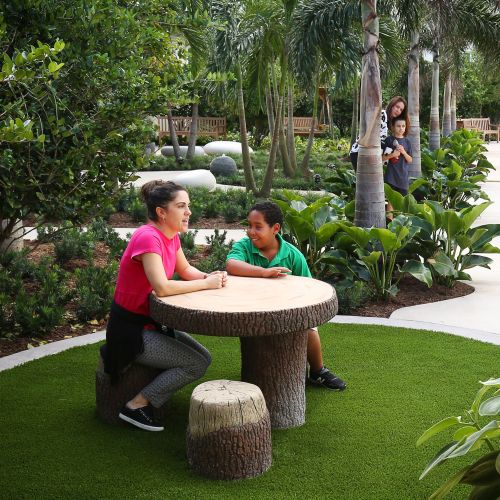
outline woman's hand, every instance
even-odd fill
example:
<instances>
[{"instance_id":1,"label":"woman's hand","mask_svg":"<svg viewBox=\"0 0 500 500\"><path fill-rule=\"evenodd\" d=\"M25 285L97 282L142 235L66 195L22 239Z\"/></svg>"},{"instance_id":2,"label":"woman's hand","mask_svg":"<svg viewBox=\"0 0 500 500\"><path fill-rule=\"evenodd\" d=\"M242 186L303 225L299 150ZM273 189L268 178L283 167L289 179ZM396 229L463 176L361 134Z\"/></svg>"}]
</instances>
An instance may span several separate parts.
<instances>
[{"instance_id":1,"label":"woman's hand","mask_svg":"<svg viewBox=\"0 0 500 500\"><path fill-rule=\"evenodd\" d=\"M262 277L267 278L274 278L286 276L287 274L292 272L291 270L285 267L284 267L276 266L278 267L264 268L262 270Z\"/></svg>"},{"instance_id":2,"label":"woman's hand","mask_svg":"<svg viewBox=\"0 0 500 500\"><path fill-rule=\"evenodd\" d=\"M222 276L222 286L224 286L227 284L228 276L227 272L225 271L223 271L217 270L207 274L206 277L207 278L212 275L217 274L223 275Z\"/></svg>"},{"instance_id":3,"label":"woman's hand","mask_svg":"<svg viewBox=\"0 0 500 500\"><path fill-rule=\"evenodd\" d=\"M221 288L225 286L227 282L227 273L224 271L216 271L206 275L205 280L208 289L216 289Z\"/></svg>"}]
</instances>

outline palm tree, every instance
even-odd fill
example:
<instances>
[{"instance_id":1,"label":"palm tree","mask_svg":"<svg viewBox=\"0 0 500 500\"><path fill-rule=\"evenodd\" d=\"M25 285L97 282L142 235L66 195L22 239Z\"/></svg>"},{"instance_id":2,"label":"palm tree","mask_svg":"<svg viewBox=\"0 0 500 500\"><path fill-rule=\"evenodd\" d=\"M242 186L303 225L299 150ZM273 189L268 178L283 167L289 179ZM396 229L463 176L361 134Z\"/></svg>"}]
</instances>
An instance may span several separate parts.
<instances>
[{"instance_id":1,"label":"palm tree","mask_svg":"<svg viewBox=\"0 0 500 500\"><path fill-rule=\"evenodd\" d=\"M380 118L382 106L379 58L377 48L379 41L379 20L377 14L377 0L361 0L361 16L364 33L364 48L362 62L360 102L360 132L355 205L355 225L362 227L385 227L385 202L380 144Z\"/></svg>"}]
</instances>

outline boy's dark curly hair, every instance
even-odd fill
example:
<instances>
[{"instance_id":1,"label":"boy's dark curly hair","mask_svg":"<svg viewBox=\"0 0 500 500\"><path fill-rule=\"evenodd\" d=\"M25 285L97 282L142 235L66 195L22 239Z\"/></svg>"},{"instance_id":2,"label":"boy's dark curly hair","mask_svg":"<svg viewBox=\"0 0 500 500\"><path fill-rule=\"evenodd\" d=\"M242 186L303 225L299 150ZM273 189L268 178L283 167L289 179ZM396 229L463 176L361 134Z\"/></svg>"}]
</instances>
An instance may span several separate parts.
<instances>
[{"instance_id":1,"label":"boy's dark curly hair","mask_svg":"<svg viewBox=\"0 0 500 500\"><path fill-rule=\"evenodd\" d=\"M276 203L268 201L260 202L255 204L251 207L249 212L256 211L261 212L267 224L271 227L277 223L281 226L283 225L283 214L280 208Z\"/></svg>"}]
</instances>

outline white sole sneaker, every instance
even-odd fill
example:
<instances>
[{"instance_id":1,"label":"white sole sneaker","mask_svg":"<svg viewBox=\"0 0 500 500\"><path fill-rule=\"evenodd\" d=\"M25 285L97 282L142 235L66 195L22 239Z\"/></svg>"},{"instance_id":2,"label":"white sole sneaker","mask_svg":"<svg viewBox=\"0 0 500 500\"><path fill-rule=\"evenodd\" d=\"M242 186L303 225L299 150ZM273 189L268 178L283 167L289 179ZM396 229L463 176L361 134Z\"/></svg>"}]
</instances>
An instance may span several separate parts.
<instances>
[{"instance_id":1,"label":"white sole sneaker","mask_svg":"<svg viewBox=\"0 0 500 500\"><path fill-rule=\"evenodd\" d=\"M156 431L163 431L165 427L159 426L151 426L137 421L121 413L120 412L119 417L119 418L141 429L155 432Z\"/></svg>"}]
</instances>

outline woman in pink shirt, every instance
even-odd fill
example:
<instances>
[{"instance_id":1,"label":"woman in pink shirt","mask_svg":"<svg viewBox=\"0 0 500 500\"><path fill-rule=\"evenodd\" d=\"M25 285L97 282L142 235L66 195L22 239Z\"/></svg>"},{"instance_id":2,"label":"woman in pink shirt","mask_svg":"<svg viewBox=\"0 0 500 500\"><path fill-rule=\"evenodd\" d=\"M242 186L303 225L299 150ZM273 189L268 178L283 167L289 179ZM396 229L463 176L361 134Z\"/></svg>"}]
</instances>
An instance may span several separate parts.
<instances>
[{"instance_id":1,"label":"woman in pink shirt","mask_svg":"<svg viewBox=\"0 0 500 500\"><path fill-rule=\"evenodd\" d=\"M184 188L172 182L152 181L142 187L141 194L147 206L149 222L135 231L121 259L117 283L106 334L106 345L103 353L106 372L110 374L112 382L116 381L127 366L132 362L163 369L156 378L124 406L119 415L121 419L143 429L160 432L164 428L153 420L153 407L161 407L177 389L203 376L211 361L210 352L186 333L171 329L164 330L149 317L149 295L152 291L161 297L206 289L220 288L226 285L227 275L223 270L205 274L189 264L180 245L179 232L187 232L190 214L188 194ZM183 281L171 280L174 271L181 277Z\"/></svg>"}]
</instances>

